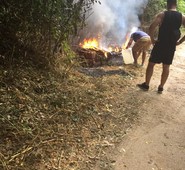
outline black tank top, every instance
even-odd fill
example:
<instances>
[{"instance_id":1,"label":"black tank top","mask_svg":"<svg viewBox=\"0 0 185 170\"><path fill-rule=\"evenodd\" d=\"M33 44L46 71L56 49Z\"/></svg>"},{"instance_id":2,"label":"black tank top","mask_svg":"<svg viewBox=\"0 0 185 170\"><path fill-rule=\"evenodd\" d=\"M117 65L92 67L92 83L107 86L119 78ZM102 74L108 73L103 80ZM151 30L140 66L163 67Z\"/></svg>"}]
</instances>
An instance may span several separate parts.
<instances>
[{"instance_id":1,"label":"black tank top","mask_svg":"<svg viewBox=\"0 0 185 170\"><path fill-rule=\"evenodd\" d=\"M168 43L168 44L172 43L173 44L177 42L177 41L180 37L181 33L180 34L180 29L182 22L182 14L180 12L176 11L165 11L164 13L164 17L161 25L159 29L158 40L163 43Z\"/></svg>"}]
</instances>

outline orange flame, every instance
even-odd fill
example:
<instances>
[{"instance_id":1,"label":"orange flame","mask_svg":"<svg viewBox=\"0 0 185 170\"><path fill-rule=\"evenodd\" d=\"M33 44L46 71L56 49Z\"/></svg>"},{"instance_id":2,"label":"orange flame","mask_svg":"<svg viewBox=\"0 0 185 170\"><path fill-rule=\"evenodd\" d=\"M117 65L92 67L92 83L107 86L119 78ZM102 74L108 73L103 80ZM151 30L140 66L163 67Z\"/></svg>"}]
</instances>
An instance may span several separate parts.
<instances>
[{"instance_id":1,"label":"orange flame","mask_svg":"<svg viewBox=\"0 0 185 170\"><path fill-rule=\"evenodd\" d=\"M108 47L108 51L111 52L113 51L113 48L112 47Z\"/></svg>"},{"instance_id":2,"label":"orange flame","mask_svg":"<svg viewBox=\"0 0 185 170\"><path fill-rule=\"evenodd\" d=\"M120 52L121 51L121 47L118 45L110 45L107 50L110 52Z\"/></svg>"},{"instance_id":3,"label":"orange flame","mask_svg":"<svg viewBox=\"0 0 185 170\"><path fill-rule=\"evenodd\" d=\"M99 43L98 42L95 38L90 38L92 39L84 39L83 43L80 43L80 46L83 48L98 48L99 47Z\"/></svg>"},{"instance_id":4,"label":"orange flame","mask_svg":"<svg viewBox=\"0 0 185 170\"><path fill-rule=\"evenodd\" d=\"M119 47L115 47L115 52L119 52L120 50L120 48Z\"/></svg>"}]
</instances>

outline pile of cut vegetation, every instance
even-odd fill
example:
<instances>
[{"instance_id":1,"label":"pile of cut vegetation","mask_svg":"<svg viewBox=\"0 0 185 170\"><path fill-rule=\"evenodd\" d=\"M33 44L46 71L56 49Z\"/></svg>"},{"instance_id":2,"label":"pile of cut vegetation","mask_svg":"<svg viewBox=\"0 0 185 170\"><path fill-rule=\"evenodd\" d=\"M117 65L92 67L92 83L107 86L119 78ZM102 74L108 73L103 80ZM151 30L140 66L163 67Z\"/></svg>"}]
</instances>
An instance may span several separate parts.
<instances>
[{"instance_id":1,"label":"pile of cut vegetation","mask_svg":"<svg viewBox=\"0 0 185 170\"><path fill-rule=\"evenodd\" d=\"M133 122L137 119L138 107L142 101L136 101L132 93L127 90L132 88L132 82L135 72L134 70L126 72L123 68L113 67L84 69L73 70L65 79L61 74L44 69L40 69L30 66L21 66L10 69L0 68L0 130L0 169L6 169L33 170L37 169L42 170L60 169L64 170L87 169L93 169L97 162L101 160L101 168L105 170L107 166L106 157L106 151L115 148L118 143L121 142L127 131L131 126Z\"/></svg>"}]
</instances>

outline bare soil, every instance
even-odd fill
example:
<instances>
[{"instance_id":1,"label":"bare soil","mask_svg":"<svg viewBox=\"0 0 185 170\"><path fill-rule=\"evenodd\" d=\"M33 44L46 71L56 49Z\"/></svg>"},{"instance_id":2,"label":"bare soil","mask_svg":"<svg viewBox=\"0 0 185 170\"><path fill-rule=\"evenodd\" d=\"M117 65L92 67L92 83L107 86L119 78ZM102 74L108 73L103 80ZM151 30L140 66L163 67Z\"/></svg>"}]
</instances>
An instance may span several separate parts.
<instances>
[{"instance_id":1,"label":"bare soil","mask_svg":"<svg viewBox=\"0 0 185 170\"><path fill-rule=\"evenodd\" d=\"M136 100L140 100L144 102L139 107L138 117L139 117L138 121L133 124L131 129L128 131L126 136L121 143L107 154L107 160L106 168L100 167L101 163L97 165L97 170L107 169L116 170L184 170L185 168L185 121L185 58L184 54L185 48L185 44L178 46L177 49L173 65L171 66L170 75L165 87L165 91L161 94L157 94L157 91L156 91L160 81L161 67L160 65L156 66L153 77L151 83L149 92L144 92L136 88L132 90L132 95L136 96ZM144 77L142 74L135 79L136 83L140 83L144 81ZM145 73L145 68L141 72Z\"/></svg>"},{"instance_id":2,"label":"bare soil","mask_svg":"<svg viewBox=\"0 0 185 170\"><path fill-rule=\"evenodd\" d=\"M29 65L16 65L12 68L7 69L0 67L0 162L0 169L5 170L111 170L185 170L185 146L184 142L185 138L185 97L185 79L184 75L185 71L185 57L184 59L185 44L182 44L177 50L174 62L171 68L170 76L166 84L164 93L160 95L156 92L160 79L161 65L156 66L153 78L148 92L143 92L136 87L136 84L144 81L146 66L138 68L132 65L112 66L106 66L98 68L89 68L71 71L70 74L62 74L36 68Z\"/></svg>"}]
</instances>

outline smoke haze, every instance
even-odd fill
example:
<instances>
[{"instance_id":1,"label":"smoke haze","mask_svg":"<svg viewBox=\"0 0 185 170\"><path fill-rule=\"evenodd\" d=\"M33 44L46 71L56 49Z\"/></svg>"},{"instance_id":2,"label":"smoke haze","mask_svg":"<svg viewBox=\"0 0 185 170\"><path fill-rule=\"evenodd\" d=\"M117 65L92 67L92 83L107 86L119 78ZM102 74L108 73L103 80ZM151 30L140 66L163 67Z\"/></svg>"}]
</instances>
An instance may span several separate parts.
<instances>
[{"instance_id":1,"label":"smoke haze","mask_svg":"<svg viewBox=\"0 0 185 170\"><path fill-rule=\"evenodd\" d=\"M116 41L116 43L120 45L124 42L126 34L131 31L132 27L139 27L140 25L138 15L143 13L143 9L146 5L148 0L99 0L101 1L101 5L97 2L93 7L93 13L87 20L87 34L89 35L85 35L91 37L93 36L97 36L97 34L100 34L100 39L105 46L112 41Z\"/></svg>"}]
</instances>

